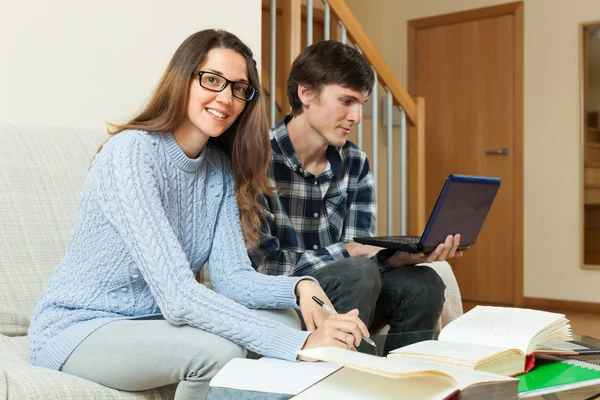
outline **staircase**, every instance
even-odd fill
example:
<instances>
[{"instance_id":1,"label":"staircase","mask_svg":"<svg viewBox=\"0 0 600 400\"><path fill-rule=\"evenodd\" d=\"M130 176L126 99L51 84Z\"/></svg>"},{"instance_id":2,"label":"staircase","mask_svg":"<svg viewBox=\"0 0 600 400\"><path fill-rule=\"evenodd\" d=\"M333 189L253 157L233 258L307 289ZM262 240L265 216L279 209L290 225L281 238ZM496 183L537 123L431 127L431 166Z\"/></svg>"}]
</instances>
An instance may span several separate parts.
<instances>
[{"instance_id":1,"label":"staircase","mask_svg":"<svg viewBox=\"0 0 600 400\"><path fill-rule=\"evenodd\" d=\"M262 0L262 85L267 98L270 122L273 127L289 110L286 88L287 75L293 61L303 48L317 41L331 39L346 43L358 49L375 70L376 82L370 100L362 107L363 118L348 138L368 154L377 187L378 209L378 235L412 234L420 235L426 223L425 196L425 100L419 97L413 98L397 78L344 0Z\"/></svg>"}]
</instances>

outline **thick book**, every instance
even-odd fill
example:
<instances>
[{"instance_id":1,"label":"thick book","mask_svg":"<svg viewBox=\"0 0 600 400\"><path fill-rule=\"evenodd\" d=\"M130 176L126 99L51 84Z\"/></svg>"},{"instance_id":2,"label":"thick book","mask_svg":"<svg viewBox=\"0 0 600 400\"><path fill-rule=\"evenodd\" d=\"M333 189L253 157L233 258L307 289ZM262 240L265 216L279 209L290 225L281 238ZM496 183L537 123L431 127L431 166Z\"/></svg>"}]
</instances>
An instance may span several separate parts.
<instances>
[{"instance_id":1,"label":"thick book","mask_svg":"<svg viewBox=\"0 0 600 400\"><path fill-rule=\"evenodd\" d=\"M419 359L444 363L466 367L476 370L512 376L529 371L534 366L535 354L575 354L572 350L553 346L552 342L572 340L571 325L563 314L517 308L482 306L477 306L449 324L441 331L437 341L421 342L393 350L387 358L398 358Z\"/></svg>"},{"instance_id":2,"label":"thick book","mask_svg":"<svg viewBox=\"0 0 600 400\"><path fill-rule=\"evenodd\" d=\"M344 366L344 367L321 380L299 394L293 399L325 399L342 398L346 400L356 400L361 399L380 400L397 399L399 395L408 399L433 400L458 399L463 400L477 399L492 400L509 400L518 398L518 379L468 369L445 364L419 360L399 359L390 359L334 347L322 347L306 350L301 350L299 354L310 358Z\"/></svg>"},{"instance_id":3,"label":"thick book","mask_svg":"<svg viewBox=\"0 0 600 400\"><path fill-rule=\"evenodd\" d=\"M558 362L548 361L535 366L529 373L518 376L519 382L519 398L529 398L557 392L584 388L593 386L595 391L600 391L597 385L600 385L600 365L585 362L580 360L570 359L566 359Z\"/></svg>"}]
</instances>

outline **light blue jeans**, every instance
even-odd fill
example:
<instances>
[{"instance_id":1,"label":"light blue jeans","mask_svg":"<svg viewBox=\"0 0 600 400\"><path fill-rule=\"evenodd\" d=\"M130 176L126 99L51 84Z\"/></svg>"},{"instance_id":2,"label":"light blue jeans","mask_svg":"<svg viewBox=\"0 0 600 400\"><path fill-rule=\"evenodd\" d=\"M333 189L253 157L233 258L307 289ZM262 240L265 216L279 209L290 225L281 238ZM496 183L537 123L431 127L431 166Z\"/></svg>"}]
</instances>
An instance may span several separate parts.
<instances>
[{"instance_id":1,"label":"light blue jeans","mask_svg":"<svg viewBox=\"0 0 600 400\"><path fill-rule=\"evenodd\" d=\"M95 331L80 344L63 365L61 371L87 379L112 388L128 391L140 391L178 383L175 399L204 399L209 387L209 382L222 367L233 358L246 356L246 349L225 338L187 325L175 326L164 320L124 320L107 324ZM258 310L278 322L297 329L301 328L300 320L295 310Z\"/></svg>"}]
</instances>

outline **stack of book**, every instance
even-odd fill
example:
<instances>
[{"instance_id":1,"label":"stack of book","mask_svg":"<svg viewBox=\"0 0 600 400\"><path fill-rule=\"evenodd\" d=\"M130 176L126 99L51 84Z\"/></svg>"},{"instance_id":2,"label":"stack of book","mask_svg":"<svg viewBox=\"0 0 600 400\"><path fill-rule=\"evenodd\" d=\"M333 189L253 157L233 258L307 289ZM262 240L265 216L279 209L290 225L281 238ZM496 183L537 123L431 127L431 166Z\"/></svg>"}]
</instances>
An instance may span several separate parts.
<instances>
[{"instance_id":1,"label":"stack of book","mask_svg":"<svg viewBox=\"0 0 600 400\"><path fill-rule=\"evenodd\" d=\"M325 347L299 351L301 356L330 363L317 374L309 374L310 363L290 363L290 368L297 370L285 372L296 377L296 385L285 392L297 399L336 398L352 399L395 399L400 398L431 400L457 399L466 400L472 399L503 400L526 398L548 393L600 384L600 366L568 358L577 353L559 344L572 340L570 323L563 314L516 308L478 306L446 326L440 333L438 341L423 341L393 351L385 358L334 347ZM251 391L283 392L281 387L274 389L272 375L267 370L253 375ZM238 385L228 386L226 382L236 381L232 373L226 373L225 367L211 382L212 386L243 388ZM536 360L535 355L552 355L561 361L551 362ZM257 362L245 359L244 363ZM275 360L274 365L283 361ZM254 369L246 365L246 370ZM300 382L305 375L307 380Z\"/></svg>"}]
</instances>

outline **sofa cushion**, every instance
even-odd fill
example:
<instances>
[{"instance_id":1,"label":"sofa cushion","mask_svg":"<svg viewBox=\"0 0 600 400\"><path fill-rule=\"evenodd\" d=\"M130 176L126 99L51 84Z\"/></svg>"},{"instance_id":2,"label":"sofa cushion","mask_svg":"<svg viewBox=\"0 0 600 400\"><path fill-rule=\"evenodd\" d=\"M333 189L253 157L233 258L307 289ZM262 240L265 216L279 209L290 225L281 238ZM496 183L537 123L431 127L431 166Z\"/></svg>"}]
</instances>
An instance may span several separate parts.
<instances>
[{"instance_id":1,"label":"sofa cushion","mask_svg":"<svg viewBox=\"0 0 600 400\"><path fill-rule=\"evenodd\" d=\"M151 390L136 392L129 392L114 390L90 381L65 373L40 367L32 366L27 359L27 336L9 337L0 335L0 399L9 399L13 400L25 399L66 400L71 399L75 400L86 399L110 400L147 399L173 399L176 385ZM2 387L7 393L2 397Z\"/></svg>"},{"instance_id":2,"label":"sofa cushion","mask_svg":"<svg viewBox=\"0 0 600 400\"><path fill-rule=\"evenodd\" d=\"M0 214L0 334L15 336L26 334L34 307L50 275L65 254L84 181L91 159L98 147L108 136L106 132L97 132L80 129L26 125L0 124Z\"/></svg>"},{"instance_id":3,"label":"sofa cushion","mask_svg":"<svg viewBox=\"0 0 600 400\"><path fill-rule=\"evenodd\" d=\"M437 262L422 264L428 266L437 272L446 286L444 294L445 298L445 302L438 324L437 329L441 329L454 320L463 314L462 299L457 281L450 264L445 261L439 261Z\"/></svg>"},{"instance_id":4,"label":"sofa cushion","mask_svg":"<svg viewBox=\"0 0 600 400\"><path fill-rule=\"evenodd\" d=\"M6 377L4 371L3 372L1 365L0 367L0 399L7 399L7 390Z\"/></svg>"}]
</instances>

